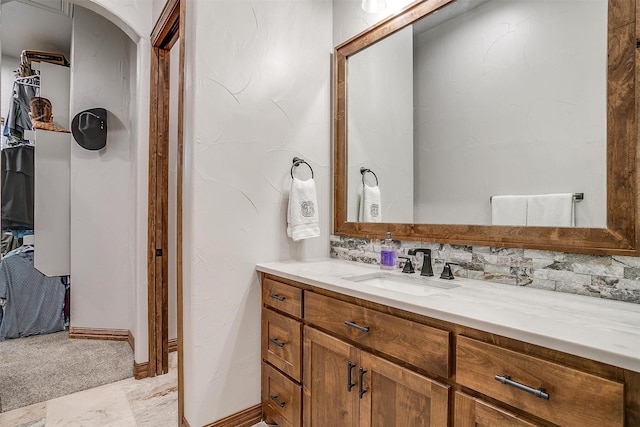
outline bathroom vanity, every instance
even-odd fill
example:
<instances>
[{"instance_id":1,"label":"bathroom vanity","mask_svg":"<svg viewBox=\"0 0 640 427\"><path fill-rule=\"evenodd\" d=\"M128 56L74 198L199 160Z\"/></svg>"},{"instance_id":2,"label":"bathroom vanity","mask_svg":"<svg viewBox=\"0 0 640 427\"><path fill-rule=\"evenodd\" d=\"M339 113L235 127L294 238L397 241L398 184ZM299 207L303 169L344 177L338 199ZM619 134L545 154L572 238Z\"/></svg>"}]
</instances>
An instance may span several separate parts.
<instances>
[{"instance_id":1,"label":"bathroom vanity","mask_svg":"<svg viewBox=\"0 0 640 427\"><path fill-rule=\"evenodd\" d=\"M329 259L303 262L280 262L257 265L262 285L262 398L264 421L282 426L456 426L495 425L516 426L640 426L640 305L458 278L452 281L393 273L382 274L376 266Z\"/></svg>"}]
</instances>

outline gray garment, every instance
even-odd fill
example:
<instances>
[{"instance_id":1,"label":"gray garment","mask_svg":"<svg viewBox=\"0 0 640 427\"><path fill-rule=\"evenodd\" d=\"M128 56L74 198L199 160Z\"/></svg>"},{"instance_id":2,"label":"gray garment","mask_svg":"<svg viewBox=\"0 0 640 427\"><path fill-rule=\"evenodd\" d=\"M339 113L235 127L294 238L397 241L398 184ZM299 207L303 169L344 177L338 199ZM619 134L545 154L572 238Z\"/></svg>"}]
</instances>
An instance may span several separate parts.
<instances>
[{"instance_id":1,"label":"gray garment","mask_svg":"<svg viewBox=\"0 0 640 427\"><path fill-rule=\"evenodd\" d=\"M1 218L3 230L32 230L34 226L34 177L35 173L34 166L34 147L29 145L22 145L3 149L0 154L1 162L2 183L1 196L2 201Z\"/></svg>"},{"instance_id":2,"label":"gray garment","mask_svg":"<svg viewBox=\"0 0 640 427\"><path fill-rule=\"evenodd\" d=\"M6 136L13 135L17 135L22 139L24 130L32 130L32 124L29 116L30 110L30 102L31 98L38 96L39 88L14 82L13 89L13 94L8 115L3 134Z\"/></svg>"},{"instance_id":3,"label":"gray garment","mask_svg":"<svg viewBox=\"0 0 640 427\"><path fill-rule=\"evenodd\" d=\"M2 233L1 242L1 252L2 256L15 249L21 246L19 238L14 236L12 233Z\"/></svg>"},{"instance_id":4,"label":"gray garment","mask_svg":"<svg viewBox=\"0 0 640 427\"><path fill-rule=\"evenodd\" d=\"M65 287L59 277L47 277L33 267L33 252L21 252L4 258L0 263L0 298L6 299L3 319L0 325L0 340L54 332L64 330L64 325L62 314L65 292Z\"/></svg>"}]
</instances>

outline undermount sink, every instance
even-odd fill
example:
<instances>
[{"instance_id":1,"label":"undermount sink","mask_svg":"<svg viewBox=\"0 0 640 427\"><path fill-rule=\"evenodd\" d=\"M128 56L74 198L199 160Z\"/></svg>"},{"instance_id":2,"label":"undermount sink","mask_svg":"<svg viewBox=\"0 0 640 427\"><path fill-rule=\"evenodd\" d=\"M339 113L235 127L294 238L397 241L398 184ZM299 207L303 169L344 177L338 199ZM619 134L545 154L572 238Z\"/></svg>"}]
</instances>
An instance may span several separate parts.
<instances>
[{"instance_id":1,"label":"undermount sink","mask_svg":"<svg viewBox=\"0 0 640 427\"><path fill-rule=\"evenodd\" d=\"M396 274L385 272L373 272L349 276L341 277L343 279L364 284L378 288L388 290L414 295L421 296L432 294L459 287L460 285L418 275L414 276Z\"/></svg>"}]
</instances>

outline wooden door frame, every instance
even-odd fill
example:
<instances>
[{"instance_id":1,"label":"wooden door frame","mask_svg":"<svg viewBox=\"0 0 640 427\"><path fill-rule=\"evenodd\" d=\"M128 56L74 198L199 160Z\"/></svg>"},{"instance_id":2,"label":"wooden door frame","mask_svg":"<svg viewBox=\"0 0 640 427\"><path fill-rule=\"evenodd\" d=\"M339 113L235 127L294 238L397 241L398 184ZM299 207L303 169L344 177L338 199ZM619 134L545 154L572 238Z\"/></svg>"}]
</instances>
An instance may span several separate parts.
<instances>
[{"instance_id":1,"label":"wooden door frame","mask_svg":"<svg viewBox=\"0 0 640 427\"><path fill-rule=\"evenodd\" d=\"M177 129L178 133L177 142L177 255L176 259L177 285L177 312L178 390L178 414L179 426L184 424L183 312L182 307L183 296L182 289L182 233L183 137L185 47L185 22L186 0L167 0L159 18L151 34L150 89L149 179L148 208L148 331L149 356L148 377L163 374L168 372L168 206L169 105L170 51L177 41L180 49L179 58Z\"/></svg>"}]
</instances>

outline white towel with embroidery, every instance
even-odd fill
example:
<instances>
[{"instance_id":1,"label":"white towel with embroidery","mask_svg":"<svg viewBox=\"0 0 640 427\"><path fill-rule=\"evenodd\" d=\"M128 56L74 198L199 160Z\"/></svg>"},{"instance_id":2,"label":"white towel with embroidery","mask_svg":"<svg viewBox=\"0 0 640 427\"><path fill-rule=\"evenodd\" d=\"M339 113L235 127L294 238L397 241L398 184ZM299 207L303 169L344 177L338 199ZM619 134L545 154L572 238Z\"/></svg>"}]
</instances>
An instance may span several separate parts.
<instances>
[{"instance_id":1,"label":"white towel with embroidery","mask_svg":"<svg viewBox=\"0 0 640 427\"><path fill-rule=\"evenodd\" d=\"M358 195L359 207L358 218L359 222L382 222L381 205L381 193L378 186L369 186L363 183L363 186L358 189Z\"/></svg>"},{"instance_id":2,"label":"white towel with embroidery","mask_svg":"<svg viewBox=\"0 0 640 427\"><path fill-rule=\"evenodd\" d=\"M314 179L300 180L294 177L291 186L287 215L287 235L295 241L309 238L318 237L320 234L318 214L317 197Z\"/></svg>"},{"instance_id":3,"label":"white towel with embroidery","mask_svg":"<svg viewBox=\"0 0 640 427\"><path fill-rule=\"evenodd\" d=\"M518 195L504 195L502 196L493 196L491 199L492 221L492 225L499 225L522 226L527 225L527 202L528 196Z\"/></svg>"},{"instance_id":4,"label":"white towel with embroidery","mask_svg":"<svg viewBox=\"0 0 640 427\"><path fill-rule=\"evenodd\" d=\"M561 193L555 194L534 195L528 196L527 219L527 225L532 226L547 226L570 227L575 225L574 199L573 193Z\"/></svg>"}]
</instances>

